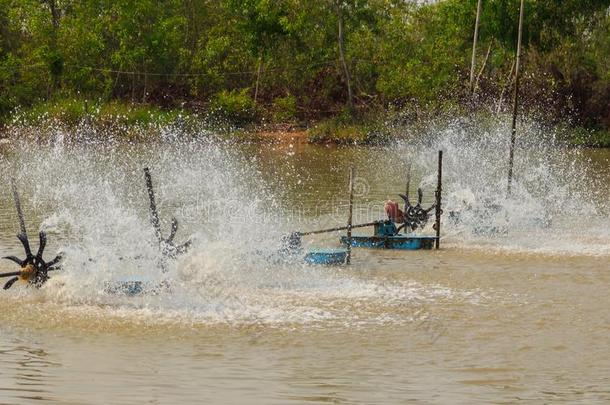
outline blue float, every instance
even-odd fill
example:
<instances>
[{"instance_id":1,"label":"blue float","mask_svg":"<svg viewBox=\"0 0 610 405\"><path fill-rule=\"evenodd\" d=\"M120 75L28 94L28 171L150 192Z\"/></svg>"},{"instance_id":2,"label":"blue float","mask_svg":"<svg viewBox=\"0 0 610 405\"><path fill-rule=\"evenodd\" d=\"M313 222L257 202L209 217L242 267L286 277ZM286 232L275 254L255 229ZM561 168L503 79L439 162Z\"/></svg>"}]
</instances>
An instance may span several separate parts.
<instances>
[{"instance_id":1,"label":"blue float","mask_svg":"<svg viewBox=\"0 0 610 405\"><path fill-rule=\"evenodd\" d=\"M437 238L433 236L400 235L390 236L378 236L356 235L352 235L350 245L355 248L361 248L359 247L370 248L389 249L412 250L424 249L428 250L433 248ZM348 245L348 237L342 236L340 239L344 245Z\"/></svg>"},{"instance_id":2,"label":"blue float","mask_svg":"<svg viewBox=\"0 0 610 405\"><path fill-rule=\"evenodd\" d=\"M346 236L340 236L340 242L344 245L350 245L355 248L360 247L369 248L390 249L410 250L427 249L432 249L438 237L432 236L422 236L411 234L398 234L398 230L395 224L390 221L385 221L374 224L374 233L372 236L364 235L352 235L350 239Z\"/></svg>"},{"instance_id":3,"label":"blue float","mask_svg":"<svg viewBox=\"0 0 610 405\"><path fill-rule=\"evenodd\" d=\"M306 263L314 265L338 265L345 264L347 259L348 252L348 248L320 248L318 249L311 249L305 254L304 259Z\"/></svg>"},{"instance_id":4,"label":"blue float","mask_svg":"<svg viewBox=\"0 0 610 405\"><path fill-rule=\"evenodd\" d=\"M115 294L133 296L138 295L155 288L155 285L150 278L139 276L120 277L116 280L106 282L104 286L104 291L109 294Z\"/></svg>"}]
</instances>

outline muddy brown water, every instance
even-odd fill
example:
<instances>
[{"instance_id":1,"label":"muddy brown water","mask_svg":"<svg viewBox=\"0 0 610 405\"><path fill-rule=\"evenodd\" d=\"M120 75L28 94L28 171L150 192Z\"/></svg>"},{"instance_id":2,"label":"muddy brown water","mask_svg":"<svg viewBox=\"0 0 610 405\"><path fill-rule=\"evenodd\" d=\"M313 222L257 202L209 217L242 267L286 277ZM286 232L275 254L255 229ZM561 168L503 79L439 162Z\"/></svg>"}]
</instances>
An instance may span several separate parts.
<instances>
[{"instance_id":1,"label":"muddy brown water","mask_svg":"<svg viewBox=\"0 0 610 405\"><path fill-rule=\"evenodd\" d=\"M350 267L321 268L257 258L259 251L273 251L274 237L291 229L312 228L345 223L344 207L347 166L355 163L358 174L357 211L361 221L376 216L381 203L403 189L407 159L413 163L412 195L420 183L424 189L424 206L432 200L436 145L413 149L331 148L302 145L220 147L201 146L149 148L84 146L74 149L57 146L44 148L34 160L21 148L4 152L0 216L0 253L23 255L14 235L18 229L10 194L9 172L16 173L31 236L41 227L50 231L49 257L58 250L66 251L65 269L39 291L20 285L0 294L0 404L49 402L67 404L198 403L288 404L317 403L364 404L413 403L602 403L610 401L610 215L609 211L610 150L585 150L568 159L528 167L554 191L565 188L548 200L538 191L521 190L516 210L484 216L496 229L482 228L475 223L453 224L444 211L442 250L409 252L356 249ZM140 170L145 165L152 167L165 231L173 214L182 222L178 240L194 235L194 248L164 275L156 273L154 241L148 222L146 197ZM502 179L481 165L481 173L458 185L471 169L447 157L446 202L456 204ZM173 280L173 288L151 296L117 297L104 291L106 280L144 272ZM595 183L580 191L571 189L574 176L587 172L599 176ZM337 246L337 235L321 235L304 241L309 246ZM127 256L134 250L151 260L143 264L137 259L116 260L115 255ZM577 171L554 176L554 170L573 166ZM542 226L537 211L554 213ZM583 194L587 201L576 208L569 204ZM0 271L14 271L12 263L2 260ZM524 173L520 184L532 184ZM448 144L446 154L456 153Z\"/></svg>"}]
</instances>

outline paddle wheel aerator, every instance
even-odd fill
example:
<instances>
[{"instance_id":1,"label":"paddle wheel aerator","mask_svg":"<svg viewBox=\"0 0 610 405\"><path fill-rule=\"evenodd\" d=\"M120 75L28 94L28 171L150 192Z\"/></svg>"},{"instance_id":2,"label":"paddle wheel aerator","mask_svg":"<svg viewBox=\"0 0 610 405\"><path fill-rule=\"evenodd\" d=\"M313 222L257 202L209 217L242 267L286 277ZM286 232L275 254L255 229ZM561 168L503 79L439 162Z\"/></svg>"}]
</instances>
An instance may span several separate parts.
<instances>
[{"instance_id":1,"label":"paddle wheel aerator","mask_svg":"<svg viewBox=\"0 0 610 405\"><path fill-rule=\"evenodd\" d=\"M56 269L63 256L58 255L52 260L48 262L44 260L43 255L47 241L46 235L44 231L39 232L39 246L36 255L32 254L31 246L27 234L24 217L21 206L19 195L14 180L12 180L12 188L13 196L20 224L20 233L17 237L23 246L25 251L25 259L22 260L15 256L7 256L2 258L16 263L21 267L20 271L0 274L0 278L12 277L4 284L4 289L6 290L12 287L14 283L21 279L38 288L44 284L49 278L48 273Z\"/></svg>"}]
</instances>

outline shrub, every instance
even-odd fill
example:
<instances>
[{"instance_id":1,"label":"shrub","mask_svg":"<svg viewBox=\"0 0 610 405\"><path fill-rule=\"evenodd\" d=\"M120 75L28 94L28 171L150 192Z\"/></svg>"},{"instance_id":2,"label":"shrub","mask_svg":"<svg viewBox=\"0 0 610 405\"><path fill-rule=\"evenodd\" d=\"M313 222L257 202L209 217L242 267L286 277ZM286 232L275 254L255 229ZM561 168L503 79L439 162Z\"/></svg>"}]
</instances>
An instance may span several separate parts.
<instances>
[{"instance_id":1,"label":"shrub","mask_svg":"<svg viewBox=\"0 0 610 405\"><path fill-rule=\"evenodd\" d=\"M354 144L359 144L366 143L366 134L362 127L357 125L344 123L336 119L330 119L319 123L308 131L308 141L312 143Z\"/></svg>"},{"instance_id":2,"label":"shrub","mask_svg":"<svg viewBox=\"0 0 610 405\"><path fill-rule=\"evenodd\" d=\"M229 91L225 90L215 94L212 98L210 105L212 113L237 124L242 124L250 122L256 118L257 114L256 106L253 99L249 94L249 90L248 88L240 90L233 90Z\"/></svg>"},{"instance_id":3,"label":"shrub","mask_svg":"<svg viewBox=\"0 0 610 405\"><path fill-rule=\"evenodd\" d=\"M288 95L284 97L278 97L274 99L273 106L273 118L275 122L284 122L294 120L296 116L297 110L297 102L295 97L291 95Z\"/></svg>"}]
</instances>

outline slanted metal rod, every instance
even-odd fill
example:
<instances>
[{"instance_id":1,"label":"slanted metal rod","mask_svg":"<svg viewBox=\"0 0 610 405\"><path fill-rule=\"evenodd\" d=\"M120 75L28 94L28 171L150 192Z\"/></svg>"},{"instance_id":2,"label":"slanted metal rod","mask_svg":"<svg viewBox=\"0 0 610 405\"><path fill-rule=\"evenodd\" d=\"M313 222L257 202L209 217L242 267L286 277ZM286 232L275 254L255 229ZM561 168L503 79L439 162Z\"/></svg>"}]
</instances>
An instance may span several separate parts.
<instances>
[{"instance_id":1,"label":"slanted metal rod","mask_svg":"<svg viewBox=\"0 0 610 405\"><path fill-rule=\"evenodd\" d=\"M9 277L19 276L21 275L21 271L18 271L14 272L4 273L0 274L0 278L4 278Z\"/></svg>"},{"instance_id":2,"label":"slanted metal rod","mask_svg":"<svg viewBox=\"0 0 610 405\"><path fill-rule=\"evenodd\" d=\"M411 163L409 163L407 169L407 174L406 187L405 194L408 200L410 194L409 194L411 178Z\"/></svg>"},{"instance_id":3,"label":"slanted metal rod","mask_svg":"<svg viewBox=\"0 0 610 405\"><path fill-rule=\"evenodd\" d=\"M371 222L367 223L348 226L344 226L332 228L320 230L311 231L303 232L296 232L299 236L303 236L317 234L334 232L338 231L347 230L349 226L352 229L364 227L373 226L385 222L382 220L378 220Z\"/></svg>"},{"instance_id":4,"label":"slanted metal rod","mask_svg":"<svg viewBox=\"0 0 610 405\"><path fill-rule=\"evenodd\" d=\"M23 272L19 271L14 271L16 272L0 273L0 278L4 278L17 276L21 276ZM48 272L60 270L57 268L51 268L46 271Z\"/></svg>"},{"instance_id":5,"label":"slanted metal rod","mask_svg":"<svg viewBox=\"0 0 610 405\"><path fill-rule=\"evenodd\" d=\"M23 213L21 204L20 199L14 178L11 178L11 185L13 197L18 216L19 221L20 225L20 231L27 239L27 232L25 224L24 214Z\"/></svg>"},{"instance_id":6,"label":"slanted metal rod","mask_svg":"<svg viewBox=\"0 0 610 405\"><path fill-rule=\"evenodd\" d=\"M159 217L157 209L151 175L149 169L150 168L144 168L145 179L150 202L150 210L151 222L153 226L156 236L159 242L163 241L162 240Z\"/></svg>"}]
</instances>

